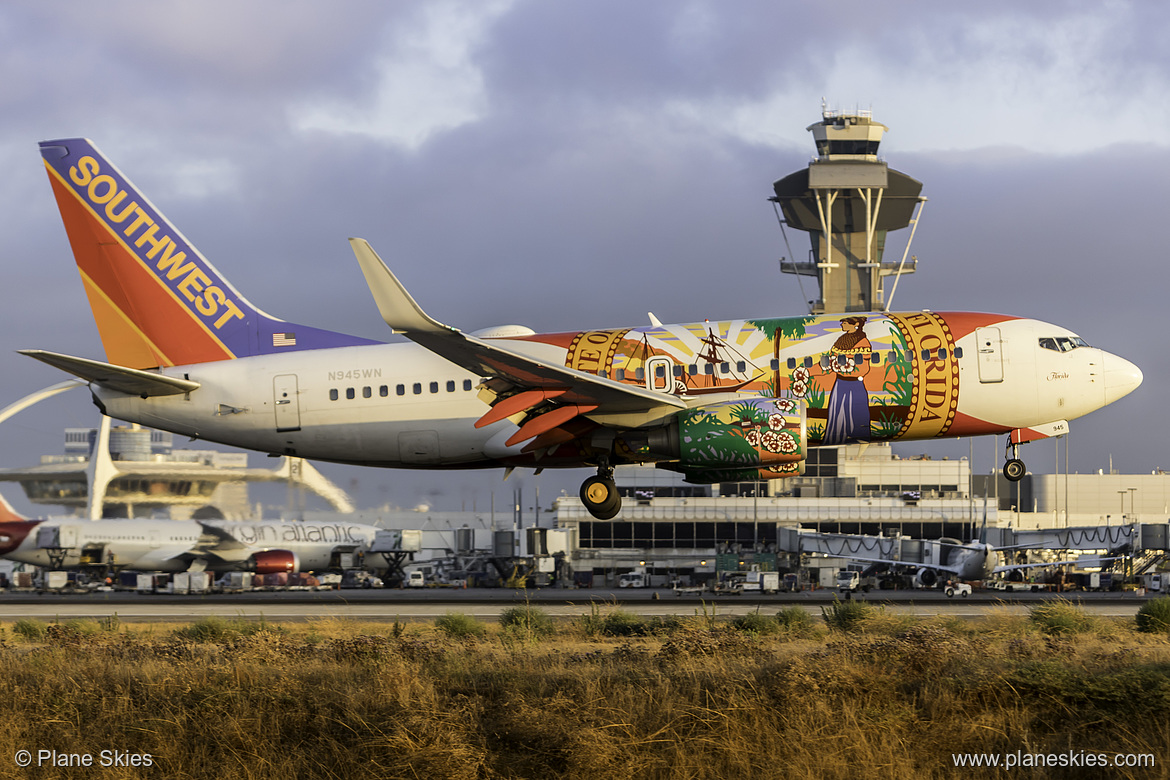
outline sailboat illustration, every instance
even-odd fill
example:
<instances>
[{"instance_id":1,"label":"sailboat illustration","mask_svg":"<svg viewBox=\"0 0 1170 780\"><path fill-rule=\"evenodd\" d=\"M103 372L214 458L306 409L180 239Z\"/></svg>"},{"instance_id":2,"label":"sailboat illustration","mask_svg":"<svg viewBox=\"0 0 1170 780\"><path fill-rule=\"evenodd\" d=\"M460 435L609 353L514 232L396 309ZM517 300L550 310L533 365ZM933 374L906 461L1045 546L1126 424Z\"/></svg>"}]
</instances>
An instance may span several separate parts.
<instances>
[{"instance_id":1,"label":"sailboat illustration","mask_svg":"<svg viewBox=\"0 0 1170 780\"><path fill-rule=\"evenodd\" d=\"M687 367L683 374L684 392L693 395L737 391L761 375L761 371L749 358L738 351L735 347L719 336L708 326L708 335L699 341L705 346L696 356L698 363Z\"/></svg>"}]
</instances>

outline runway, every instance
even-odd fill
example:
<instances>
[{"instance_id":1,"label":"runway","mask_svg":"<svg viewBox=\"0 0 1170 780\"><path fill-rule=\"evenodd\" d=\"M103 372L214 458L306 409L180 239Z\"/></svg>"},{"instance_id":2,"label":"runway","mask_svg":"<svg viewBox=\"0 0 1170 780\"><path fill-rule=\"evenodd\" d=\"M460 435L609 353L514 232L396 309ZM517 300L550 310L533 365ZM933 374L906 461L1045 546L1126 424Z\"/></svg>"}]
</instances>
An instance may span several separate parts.
<instances>
[{"instance_id":1,"label":"runway","mask_svg":"<svg viewBox=\"0 0 1170 780\"><path fill-rule=\"evenodd\" d=\"M676 596L671 590L384 590L357 590L190 595L184 596L110 592L65 595L0 593L0 620L101 618L116 614L120 620L135 622L179 622L211 615L280 621L301 621L330 618L375 621L434 619L451 611L493 621L504 610L518 605L533 604L552 616L571 617L587 614L593 609L619 608L638 615L683 616L702 614L730 617L757 611L768 613L797 604L819 617L821 607L830 605L837 595L834 591L760 596ZM1093 615L1131 618L1148 598L1131 593L1007 594L992 591L976 592L971 597L948 599L942 593L929 591L890 591L857 596L857 600L880 605L893 614L946 615L972 620L992 614L1026 614L1032 606L1052 598L1068 598Z\"/></svg>"}]
</instances>

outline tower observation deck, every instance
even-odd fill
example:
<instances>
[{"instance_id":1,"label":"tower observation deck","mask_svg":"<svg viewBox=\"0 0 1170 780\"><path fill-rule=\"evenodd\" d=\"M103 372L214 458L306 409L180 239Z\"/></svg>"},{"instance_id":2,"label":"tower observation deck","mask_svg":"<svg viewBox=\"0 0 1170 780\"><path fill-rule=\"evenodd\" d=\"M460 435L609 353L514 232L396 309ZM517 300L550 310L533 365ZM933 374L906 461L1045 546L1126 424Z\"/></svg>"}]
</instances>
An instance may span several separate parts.
<instances>
[{"instance_id":1,"label":"tower observation deck","mask_svg":"<svg viewBox=\"0 0 1170 780\"><path fill-rule=\"evenodd\" d=\"M914 272L916 260L907 261L913 229L900 262L883 260L887 232L917 224L925 198L920 196L922 183L887 166L877 153L886 126L873 120L870 111L840 112L823 108L821 121L808 127L816 143L817 157L805 168L774 182L774 201L782 212L782 223L809 234L811 249L807 259L781 261L782 272L817 278L819 297L811 303L813 313L885 310L886 303L885 279Z\"/></svg>"}]
</instances>

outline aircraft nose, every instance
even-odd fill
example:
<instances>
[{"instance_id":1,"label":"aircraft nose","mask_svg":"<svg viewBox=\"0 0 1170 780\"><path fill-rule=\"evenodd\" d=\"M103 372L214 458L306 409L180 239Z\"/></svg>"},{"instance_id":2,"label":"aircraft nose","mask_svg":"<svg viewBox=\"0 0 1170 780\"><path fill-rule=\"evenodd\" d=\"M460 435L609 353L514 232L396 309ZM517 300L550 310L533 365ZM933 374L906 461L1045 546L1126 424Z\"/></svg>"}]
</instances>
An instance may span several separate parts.
<instances>
[{"instance_id":1,"label":"aircraft nose","mask_svg":"<svg viewBox=\"0 0 1170 780\"><path fill-rule=\"evenodd\" d=\"M1109 404L1125 396L1137 388L1143 382L1143 373L1137 366L1125 359L1106 352L1103 359L1104 367L1105 403Z\"/></svg>"}]
</instances>

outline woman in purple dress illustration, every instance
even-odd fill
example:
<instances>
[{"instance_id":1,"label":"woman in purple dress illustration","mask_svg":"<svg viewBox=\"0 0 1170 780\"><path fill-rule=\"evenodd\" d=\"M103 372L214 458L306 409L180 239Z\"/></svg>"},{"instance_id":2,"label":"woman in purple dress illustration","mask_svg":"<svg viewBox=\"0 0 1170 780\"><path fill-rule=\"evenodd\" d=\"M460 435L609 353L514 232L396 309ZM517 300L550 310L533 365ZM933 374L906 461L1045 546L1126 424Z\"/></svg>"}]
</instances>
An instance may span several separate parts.
<instances>
[{"instance_id":1,"label":"woman in purple dress illustration","mask_svg":"<svg viewBox=\"0 0 1170 780\"><path fill-rule=\"evenodd\" d=\"M841 320L842 333L828 353L828 366L823 370L826 378L832 377L832 385L827 406L827 419L822 444L841 444L856 441L868 441L870 437L870 417L868 392L863 380L870 370L869 357L872 347L863 329L867 317L846 317Z\"/></svg>"}]
</instances>

